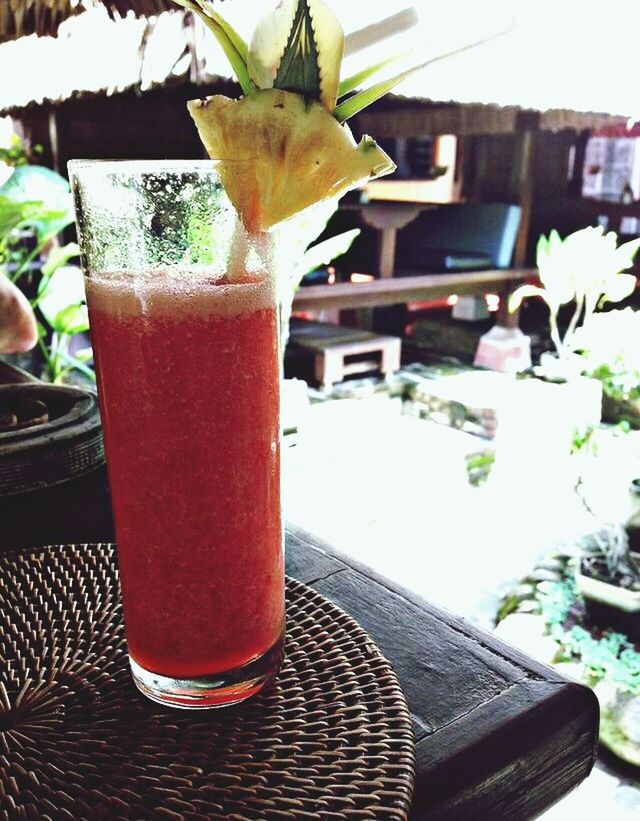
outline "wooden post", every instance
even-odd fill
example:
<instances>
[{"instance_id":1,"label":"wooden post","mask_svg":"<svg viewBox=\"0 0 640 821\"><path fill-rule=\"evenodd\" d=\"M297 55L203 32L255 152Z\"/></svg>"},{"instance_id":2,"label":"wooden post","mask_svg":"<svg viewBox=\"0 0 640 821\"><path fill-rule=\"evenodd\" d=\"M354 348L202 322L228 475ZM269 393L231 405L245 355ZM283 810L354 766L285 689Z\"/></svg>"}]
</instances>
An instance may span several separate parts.
<instances>
[{"instance_id":1,"label":"wooden post","mask_svg":"<svg viewBox=\"0 0 640 821\"><path fill-rule=\"evenodd\" d=\"M58 130L56 109L53 105L49 110L48 119L48 127L49 139L52 161L52 167L56 172L61 173L60 164L59 131Z\"/></svg>"},{"instance_id":2,"label":"wooden post","mask_svg":"<svg viewBox=\"0 0 640 821\"><path fill-rule=\"evenodd\" d=\"M467 154L472 153L472 180L466 179L467 187L466 191L467 195L467 201L475 203L482 202L483 188L483 183L487 175L488 159L488 150L487 137L484 135L478 135L471 138L471 151L467 150Z\"/></svg>"},{"instance_id":3,"label":"wooden post","mask_svg":"<svg viewBox=\"0 0 640 821\"><path fill-rule=\"evenodd\" d=\"M513 266L524 267L526 263L533 203L536 138L539 114L531 112L520 112L517 124L517 141L514 168L514 185L516 189L521 210L521 218L514 251ZM519 312L510 313L508 309L508 301L513 289L511 282L500 293L500 307L496 323L503 327L510 328L519 328Z\"/></svg>"},{"instance_id":4,"label":"wooden post","mask_svg":"<svg viewBox=\"0 0 640 821\"><path fill-rule=\"evenodd\" d=\"M567 193L569 197L581 198L582 194L584 167L587 143L591 134L590 130L583 130L578 134L573 146L574 155L572 173L567 186Z\"/></svg>"},{"instance_id":5,"label":"wooden post","mask_svg":"<svg viewBox=\"0 0 640 821\"><path fill-rule=\"evenodd\" d=\"M516 128L517 140L515 163L515 185L521 210L521 219L515 247L513 263L514 267L525 267L531 222L534 187L533 179L535 163L536 134L539 121L539 114L535 112L521 112L518 116L518 120Z\"/></svg>"},{"instance_id":6,"label":"wooden post","mask_svg":"<svg viewBox=\"0 0 640 821\"><path fill-rule=\"evenodd\" d=\"M405 203L382 202L363 204L361 208L362 218L367 225L381 232L379 242L378 273L381 278L390 278L394 276L397 238L397 231L413 222L425 207L421 205L413 206Z\"/></svg>"},{"instance_id":7,"label":"wooden post","mask_svg":"<svg viewBox=\"0 0 640 821\"><path fill-rule=\"evenodd\" d=\"M473 364L501 371L521 371L531 367L530 340L520 331L518 313L510 314L508 308L509 297L514 285L508 280L500 291L500 307L495 327L481 337ZM523 267L526 259L531 220L534 184L533 180L535 156L535 136L539 122L539 114L534 112L521 112L518 116L516 127L517 142L514 165L513 186L516 191L521 211L521 217L514 255L514 265L519 268Z\"/></svg>"},{"instance_id":8,"label":"wooden post","mask_svg":"<svg viewBox=\"0 0 640 821\"><path fill-rule=\"evenodd\" d=\"M393 227L387 227L380 232L379 239L379 274L381 278L391 278L394 274L397 239L397 229Z\"/></svg>"}]
</instances>

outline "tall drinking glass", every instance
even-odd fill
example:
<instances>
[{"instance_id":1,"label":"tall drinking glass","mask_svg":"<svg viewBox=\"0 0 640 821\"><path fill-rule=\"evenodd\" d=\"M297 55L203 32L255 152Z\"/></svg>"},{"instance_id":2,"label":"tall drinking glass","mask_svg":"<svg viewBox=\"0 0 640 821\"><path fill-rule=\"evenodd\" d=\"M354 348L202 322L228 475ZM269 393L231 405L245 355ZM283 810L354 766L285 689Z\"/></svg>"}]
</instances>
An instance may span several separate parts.
<instances>
[{"instance_id":1,"label":"tall drinking glass","mask_svg":"<svg viewBox=\"0 0 640 821\"><path fill-rule=\"evenodd\" d=\"M217 707L236 703L259 691L277 672L282 653L284 622L284 580L280 500L279 357L273 243L269 235L248 236L225 193L214 162L108 162L74 161L69 164L86 287L116 531L127 641L133 677L139 689L153 700L181 707Z\"/></svg>"}]
</instances>

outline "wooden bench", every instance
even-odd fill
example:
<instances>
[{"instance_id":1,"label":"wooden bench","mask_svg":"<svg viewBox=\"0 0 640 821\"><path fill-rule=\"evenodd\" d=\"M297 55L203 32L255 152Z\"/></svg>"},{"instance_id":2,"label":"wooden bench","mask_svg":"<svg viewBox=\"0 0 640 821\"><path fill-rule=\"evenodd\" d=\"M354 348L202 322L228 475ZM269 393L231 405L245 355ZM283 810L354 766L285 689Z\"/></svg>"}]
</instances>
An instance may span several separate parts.
<instances>
[{"instance_id":1,"label":"wooden bench","mask_svg":"<svg viewBox=\"0 0 640 821\"><path fill-rule=\"evenodd\" d=\"M395 337L378 335L365 330L349 328L325 323L297 320L291 320L290 335L291 343L309 351L314 355L315 377L323 390L330 391L334 384L343 381L346 376L379 370L385 377L400 369L401 340Z\"/></svg>"},{"instance_id":2,"label":"wooden bench","mask_svg":"<svg viewBox=\"0 0 640 821\"><path fill-rule=\"evenodd\" d=\"M293 304L293 311L306 311L337 310L386 306L458 295L482 295L488 293L498 293L501 299L501 310L498 318L501 325L512 326L517 325L517 316L507 314L508 297L522 282L537 278L537 271L527 268L512 268L454 274L433 274L414 276L401 276L362 283L339 283L332 285L319 285L300 288L296 293Z\"/></svg>"}]
</instances>

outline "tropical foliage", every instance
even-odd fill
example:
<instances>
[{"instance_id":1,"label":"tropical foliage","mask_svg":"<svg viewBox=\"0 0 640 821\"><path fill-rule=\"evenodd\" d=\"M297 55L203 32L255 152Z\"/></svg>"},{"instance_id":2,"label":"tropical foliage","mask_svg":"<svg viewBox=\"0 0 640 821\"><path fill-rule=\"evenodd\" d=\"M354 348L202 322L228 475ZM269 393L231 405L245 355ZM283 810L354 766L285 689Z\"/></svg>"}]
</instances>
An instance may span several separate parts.
<instances>
[{"instance_id":1,"label":"tropical foliage","mask_svg":"<svg viewBox=\"0 0 640 821\"><path fill-rule=\"evenodd\" d=\"M614 400L634 402L640 398L640 312L629 307L622 310L615 310L594 314L589 324L577 330L574 340L575 347L582 355L585 360L585 373L601 381L606 395Z\"/></svg>"},{"instance_id":2,"label":"tropical foliage","mask_svg":"<svg viewBox=\"0 0 640 821\"><path fill-rule=\"evenodd\" d=\"M550 635L559 644L559 655L556 661L578 661L584 671L586 680L593 686L600 681L606 680L625 692L640 694L640 654L626 636L607 629L599 636L576 624L570 625L568 620L571 608L580 596L574 578L570 576L563 581L549 584L539 596L543 615Z\"/></svg>"},{"instance_id":3,"label":"tropical foliage","mask_svg":"<svg viewBox=\"0 0 640 821\"><path fill-rule=\"evenodd\" d=\"M528 284L516 290L510 299L510 311L516 311L526 297L540 296L549 308L551 337L559 357L566 358L577 349L578 341L576 337L580 324L587 329L598 309L608 302L620 302L633 293L637 280L633 274L625 273L632 265L640 244L639 238L618 246L618 238L615 232L607 232L601 227L587 227L562 239L557 231L552 231L548 237L541 236L537 246L537 266L542 287ZM561 335L558 323L558 315L561 307L574 302L574 311L566 331Z\"/></svg>"},{"instance_id":4,"label":"tropical foliage","mask_svg":"<svg viewBox=\"0 0 640 821\"><path fill-rule=\"evenodd\" d=\"M61 232L74 221L69 185L62 177L46 169L18 163L13 175L0 189L0 276L8 277L25 291L36 314L40 348L45 364L44 376L54 383L63 382L74 369L93 381L94 375L89 363L92 357L90 348L70 353L74 337L89 330L81 270L71 262L78 257L78 246L74 243L60 245L58 240Z\"/></svg>"}]
</instances>

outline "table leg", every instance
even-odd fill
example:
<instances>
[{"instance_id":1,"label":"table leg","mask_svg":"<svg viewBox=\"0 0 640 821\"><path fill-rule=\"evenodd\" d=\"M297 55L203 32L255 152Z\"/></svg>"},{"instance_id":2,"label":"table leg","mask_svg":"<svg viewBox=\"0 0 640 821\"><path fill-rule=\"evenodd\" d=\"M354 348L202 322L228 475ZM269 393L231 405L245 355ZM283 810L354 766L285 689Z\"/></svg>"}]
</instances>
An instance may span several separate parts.
<instances>
[{"instance_id":1,"label":"table leg","mask_svg":"<svg viewBox=\"0 0 640 821\"><path fill-rule=\"evenodd\" d=\"M381 372L385 377L399 370L401 359L401 343L399 339L385 343L382 349L381 364Z\"/></svg>"},{"instance_id":2,"label":"table leg","mask_svg":"<svg viewBox=\"0 0 640 821\"><path fill-rule=\"evenodd\" d=\"M393 227L387 227L382 230L380 234L379 245L379 274L381 278L392 278L394 274L397 237L397 229Z\"/></svg>"},{"instance_id":3,"label":"table leg","mask_svg":"<svg viewBox=\"0 0 640 821\"><path fill-rule=\"evenodd\" d=\"M317 354L315 358L315 373L316 379L323 391L330 392L334 384L343 381L344 377L344 357L339 351L325 350Z\"/></svg>"}]
</instances>

